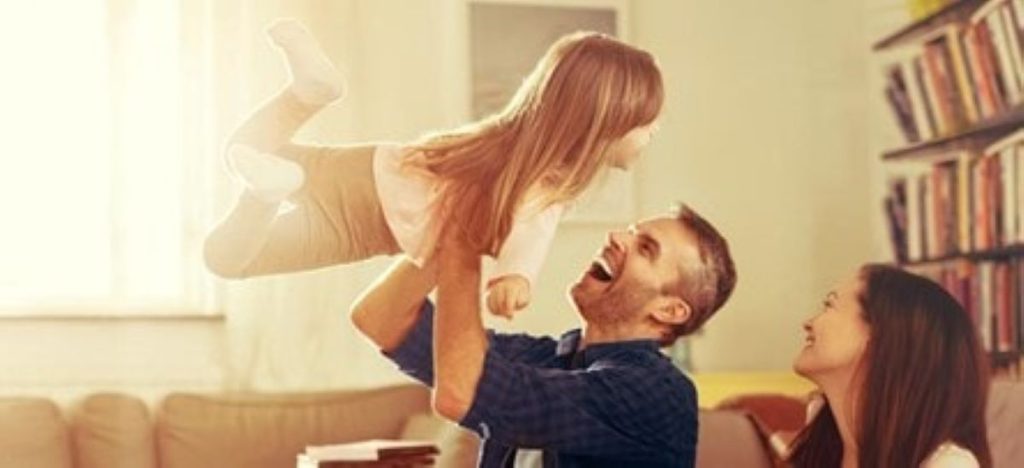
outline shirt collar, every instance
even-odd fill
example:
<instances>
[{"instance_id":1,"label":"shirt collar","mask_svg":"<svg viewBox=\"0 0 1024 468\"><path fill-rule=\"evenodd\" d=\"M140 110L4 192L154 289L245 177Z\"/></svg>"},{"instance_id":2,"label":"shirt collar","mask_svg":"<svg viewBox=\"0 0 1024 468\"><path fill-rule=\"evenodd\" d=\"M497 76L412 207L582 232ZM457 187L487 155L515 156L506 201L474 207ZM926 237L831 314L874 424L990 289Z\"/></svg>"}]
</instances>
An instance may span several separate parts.
<instances>
[{"instance_id":1,"label":"shirt collar","mask_svg":"<svg viewBox=\"0 0 1024 468\"><path fill-rule=\"evenodd\" d=\"M560 338L556 350L556 357L569 360L575 368L586 368L603 357L616 352L635 350L640 351L658 352L659 347L656 340L642 339L592 344L581 350L579 349L582 335L580 329L575 329L564 333Z\"/></svg>"}]
</instances>

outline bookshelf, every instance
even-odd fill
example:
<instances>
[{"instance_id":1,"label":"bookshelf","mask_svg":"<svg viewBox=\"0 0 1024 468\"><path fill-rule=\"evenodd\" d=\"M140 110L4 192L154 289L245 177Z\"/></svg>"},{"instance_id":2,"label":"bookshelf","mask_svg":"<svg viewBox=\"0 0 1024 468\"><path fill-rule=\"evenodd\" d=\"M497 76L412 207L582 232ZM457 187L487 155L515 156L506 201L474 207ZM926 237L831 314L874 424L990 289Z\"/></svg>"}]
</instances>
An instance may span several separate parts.
<instances>
[{"instance_id":1,"label":"bookshelf","mask_svg":"<svg viewBox=\"0 0 1024 468\"><path fill-rule=\"evenodd\" d=\"M978 328L978 333L998 372L1021 377L1024 364L1024 0L915 0L906 3L919 18L874 41L871 48L883 64L886 104L904 139L878 156L889 169L889 185L884 207L895 264L935 279L962 303Z\"/></svg>"},{"instance_id":2,"label":"bookshelf","mask_svg":"<svg viewBox=\"0 0 1024 468\"><path fill-rule=\"evenodd\" d=\"M932 155L938 152L947 152L952 149L978 151L987 143L1014 130L1024 126L1024 107L1019 107L996 117L974 124L969 128L953 135L931 139L927 141L909 144L905 146L888 150L881 155L884 160L898 160Z\"/></svg>"},{"instance_id":3,"label":"bookshelf","mask_svg":"<svg viewBox=\"0 0 1024 468\"><path fill-rule=\"evenodd\" d=\"M963 253L953 253L931 258L924 258L899 262L901 266L911 268L919 267L958 260L962 260L974 262L988 260L999 260L1010 259L1024 256L1024 245L1020 244L1005 247L967 252Z\"/></svg>"}]
</instances>

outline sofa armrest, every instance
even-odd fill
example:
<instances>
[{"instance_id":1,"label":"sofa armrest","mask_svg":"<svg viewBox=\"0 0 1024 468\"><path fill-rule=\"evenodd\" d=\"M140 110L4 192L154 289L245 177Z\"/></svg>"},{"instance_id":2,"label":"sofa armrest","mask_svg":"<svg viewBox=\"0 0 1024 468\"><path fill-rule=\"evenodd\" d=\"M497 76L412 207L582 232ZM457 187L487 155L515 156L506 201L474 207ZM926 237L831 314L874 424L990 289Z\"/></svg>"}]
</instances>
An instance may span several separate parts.
<instances>
[{"instance_id":1,"label":"sofa armrest","mask_svg":"<svg viewBox=\"0 0 1024 468\"><path fill-rule=\"evenodd\" d=\"M757 468L771 468L773 461L765 440L761 437L752 418L744 412L731 410L701 410L699 414L699 431L696 466L700 468L734 467Z\"/></svg>"}]
</instances>

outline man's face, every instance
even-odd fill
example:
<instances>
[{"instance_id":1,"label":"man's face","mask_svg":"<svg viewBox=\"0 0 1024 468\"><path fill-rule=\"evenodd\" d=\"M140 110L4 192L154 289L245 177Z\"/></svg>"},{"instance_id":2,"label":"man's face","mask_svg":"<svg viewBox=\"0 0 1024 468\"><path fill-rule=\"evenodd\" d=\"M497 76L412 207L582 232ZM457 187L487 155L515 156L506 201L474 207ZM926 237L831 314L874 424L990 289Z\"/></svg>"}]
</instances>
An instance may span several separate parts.
<instances>
[{"instance_id":1,"label":"man's face","mask_svg":"<svg viewBox=\"0 0 1024 468\"><path fill-rule=\"evenodd\" d=\"M683 271L690 267L699 265L699 253L694 235L674 218L662 217L644 221L629 227L626 231L609 232L607 242L598 252L593 262L576 283L570 287L570 295L580 313L588 322L607 323L618 323L643 320L649 315L656 299L666 294L666 287L677 284Z\"/></svg>"}]
</instances>

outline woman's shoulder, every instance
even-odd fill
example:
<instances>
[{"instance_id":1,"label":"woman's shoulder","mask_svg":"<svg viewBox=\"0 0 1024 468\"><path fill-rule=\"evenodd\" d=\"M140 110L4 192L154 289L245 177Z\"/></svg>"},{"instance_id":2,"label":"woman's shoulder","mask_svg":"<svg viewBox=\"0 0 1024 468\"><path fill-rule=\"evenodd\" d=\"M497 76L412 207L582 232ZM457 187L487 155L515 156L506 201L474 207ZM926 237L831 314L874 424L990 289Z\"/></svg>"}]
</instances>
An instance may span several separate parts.
<instances>
[{"instance_id":1,"label":"woman's shoulder","mask_svg":"<svg viewBox=\"0 0 1024 468\"><path fill-rule=\"evenodd\" d=\"M973 453L953 442L947 442L942 444L921 464L921 468L978 468L979 464Z\"/></svg>"}]
</instances>

